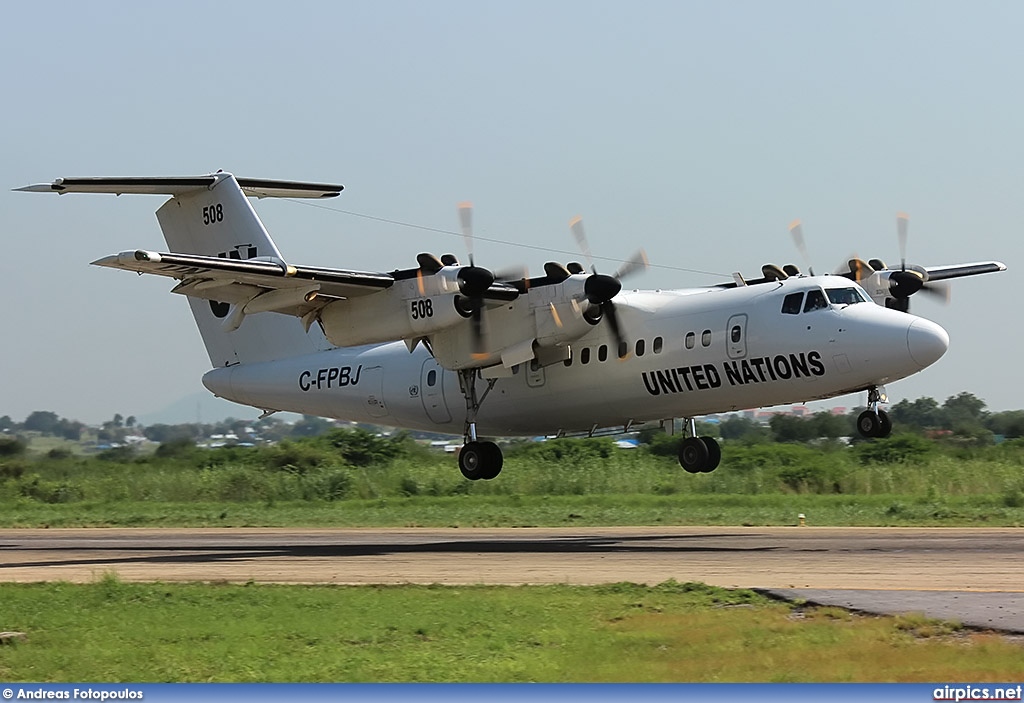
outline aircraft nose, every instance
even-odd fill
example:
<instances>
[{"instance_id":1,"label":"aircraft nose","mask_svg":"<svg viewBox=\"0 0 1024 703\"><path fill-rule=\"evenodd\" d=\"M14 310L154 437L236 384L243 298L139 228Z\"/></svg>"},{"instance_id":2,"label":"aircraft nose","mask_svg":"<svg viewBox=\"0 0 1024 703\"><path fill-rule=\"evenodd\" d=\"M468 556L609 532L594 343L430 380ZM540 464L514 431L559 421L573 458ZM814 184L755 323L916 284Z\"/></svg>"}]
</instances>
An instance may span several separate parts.
<instances>
[{"instance_id":1,"label":"aircraft nose","mask_svg":"<svg viewBox=\"0 0 1024 703\"><path fill-rule=\"evenodd\" d=\"M942 357L948 348L949 342L948 334L942 327L935 323L924 319L918 318L912 322L908 329L907 336L907 344L909 353L912 359L923 368L932 364Z\"/></svg>"}]
</instances>

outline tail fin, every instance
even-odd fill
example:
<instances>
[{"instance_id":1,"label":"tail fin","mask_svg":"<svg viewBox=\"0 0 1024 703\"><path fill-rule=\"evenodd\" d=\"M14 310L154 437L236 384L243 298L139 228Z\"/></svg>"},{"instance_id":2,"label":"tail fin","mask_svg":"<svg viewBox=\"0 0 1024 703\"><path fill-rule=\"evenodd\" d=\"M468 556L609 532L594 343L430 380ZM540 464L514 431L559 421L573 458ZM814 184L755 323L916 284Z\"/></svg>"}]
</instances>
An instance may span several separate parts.
<instances>
[{"instance_id":1,"label":"tail fin","mask_svg":"<svg viewBox=\"0 0 1024 703\"><path fill-rule=\"evenodd\" d=\"M170 251L238 259L270 258L281 260L281 255L234 176L221 172L211 187L192 189L176 194L157 210L157 217ZM239 328L227 332L224 322L229 316L229 304L189 297L189 304L214 367L273 360L332 348L319 328L313 325L307 334L298 318L271 312L248 315Z\"/></svg>"},{"instance_id":2,"label":"tail fin","mask_svg":"<svg viewBox=\"0 0 1024 703\"><path fill-rule=\"evenodd\" d=\"M343 187L338 185L245 178L235 178L231 173L219 173L190 177L61 178L51 183L32 184L15 190L30 192L68 193L152 194L173 196L156 213L171 252L196 254L239 259L270 258L281 261L280 254L249 202L248 197L328 198L338 196ZM230 321L230 305L189 297L189 303L214 367L273 360L332 348L318 327L313 327L306 333L299 318L272 312L247 314L240 327Z\"/></svg>"}]
</instances>

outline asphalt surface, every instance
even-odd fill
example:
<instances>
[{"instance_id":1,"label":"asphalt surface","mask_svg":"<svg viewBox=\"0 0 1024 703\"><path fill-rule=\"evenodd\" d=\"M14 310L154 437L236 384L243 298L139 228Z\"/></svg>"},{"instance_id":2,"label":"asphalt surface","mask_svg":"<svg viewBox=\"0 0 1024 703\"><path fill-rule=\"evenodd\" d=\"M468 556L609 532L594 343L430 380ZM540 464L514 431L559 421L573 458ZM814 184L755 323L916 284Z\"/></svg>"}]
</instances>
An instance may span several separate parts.
<instances>
[{"instance_id":1,"label":"asphalt surface","mask_svg":"<svg viewBox=\"0 0 1024 703\"><path fill-rule=\"evenodd\" d=\"M729 588L755 588L782 597L876 613L914 612L979 627L1024 633L1024 529L945 528L647 527L639 528L377 529L50 529L0 530L0 581L93 581L109 571L128 581L181 581L358 584L383 583L475 584L592 584L625 581L653 584L668 580L697 581Z\"/></svg>"}]
</instances>

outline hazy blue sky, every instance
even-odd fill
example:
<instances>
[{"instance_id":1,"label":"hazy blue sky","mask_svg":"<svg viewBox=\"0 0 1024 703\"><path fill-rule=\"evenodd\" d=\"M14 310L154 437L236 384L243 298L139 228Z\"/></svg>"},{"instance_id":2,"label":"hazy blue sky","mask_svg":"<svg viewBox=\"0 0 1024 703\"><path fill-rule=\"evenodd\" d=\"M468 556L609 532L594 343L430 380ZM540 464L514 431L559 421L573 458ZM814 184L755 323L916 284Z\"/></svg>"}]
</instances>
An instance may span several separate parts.
<instances>
[{"instance_id":1,"label":"hazy blue sky","mask_svg":"<svg viewBox=\"0 0 1024 703\"><path fill-rule=\"evenodd\" d=\"M974 391L994 409L1024 408L1018 389L1024 336L1016 308L1022 247L1024 4L1008 2L409 2L19 3L6 7L0 29L2 182L0 412L20 420L36 408L87 421L152 412L198 390L209 362L184 300L170 294L168 281L90 267L89 261L123 249L165 247L153 213L160 197L14 194L7 189L64 176L189 175L223 169L245 176L341 182L347 189L330 207L457 231L456 203L473 200L478 235L538 246L572 247L567 220L582 213L596 254L619 260L642 244L657 265L634 284L654 288L713 284L737 270L753 276L766 261L799 261L786 230L800 216L817 269L833 269L851 253L898 261L894 214L911 213L909 260L925 265L999 258L1011 268L1006 273L955 282L950 307L915 299L914 311L941 323L951 334L951 350L934 368L888 388L892 400ZM463 253L461 238L368 220L289 201L262 201L256 207L286 258L297 263L375 270L409 266L419 251ZM537 270L550 254L479 241L476 261L492 267L522 262Z\"/></svg>"}]
</instances>

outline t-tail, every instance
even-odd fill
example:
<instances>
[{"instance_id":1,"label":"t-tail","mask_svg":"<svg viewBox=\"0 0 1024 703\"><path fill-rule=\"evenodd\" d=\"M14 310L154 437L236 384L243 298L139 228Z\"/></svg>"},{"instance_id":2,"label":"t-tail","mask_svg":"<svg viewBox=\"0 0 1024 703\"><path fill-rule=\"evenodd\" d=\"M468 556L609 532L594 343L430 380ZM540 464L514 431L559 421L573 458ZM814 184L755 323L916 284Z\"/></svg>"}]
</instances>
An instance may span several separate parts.
<instances>
[{"instance_id":1,"label":"t-tail","mask_svg":"<svg viewBox=\"0 0 1024 703\"><path fill-rule=\"evenodd\" d=\"M338 196L343 186L268 180L236 178L231 173L220 172L198 177L142 178L69 178L18 189L33 192L139 194L169 195L173 196L159 208L156 214L170 252L242 260L256 260L286 266L280 253L249 201L249 197L291 197L320 198ZM213 366L218 367L280 359L332 348L319 327L314 325L307 330L297 317L269 312L246 314L240 305L189 295L188 300Z\"/></svg>"}]
</instances>

